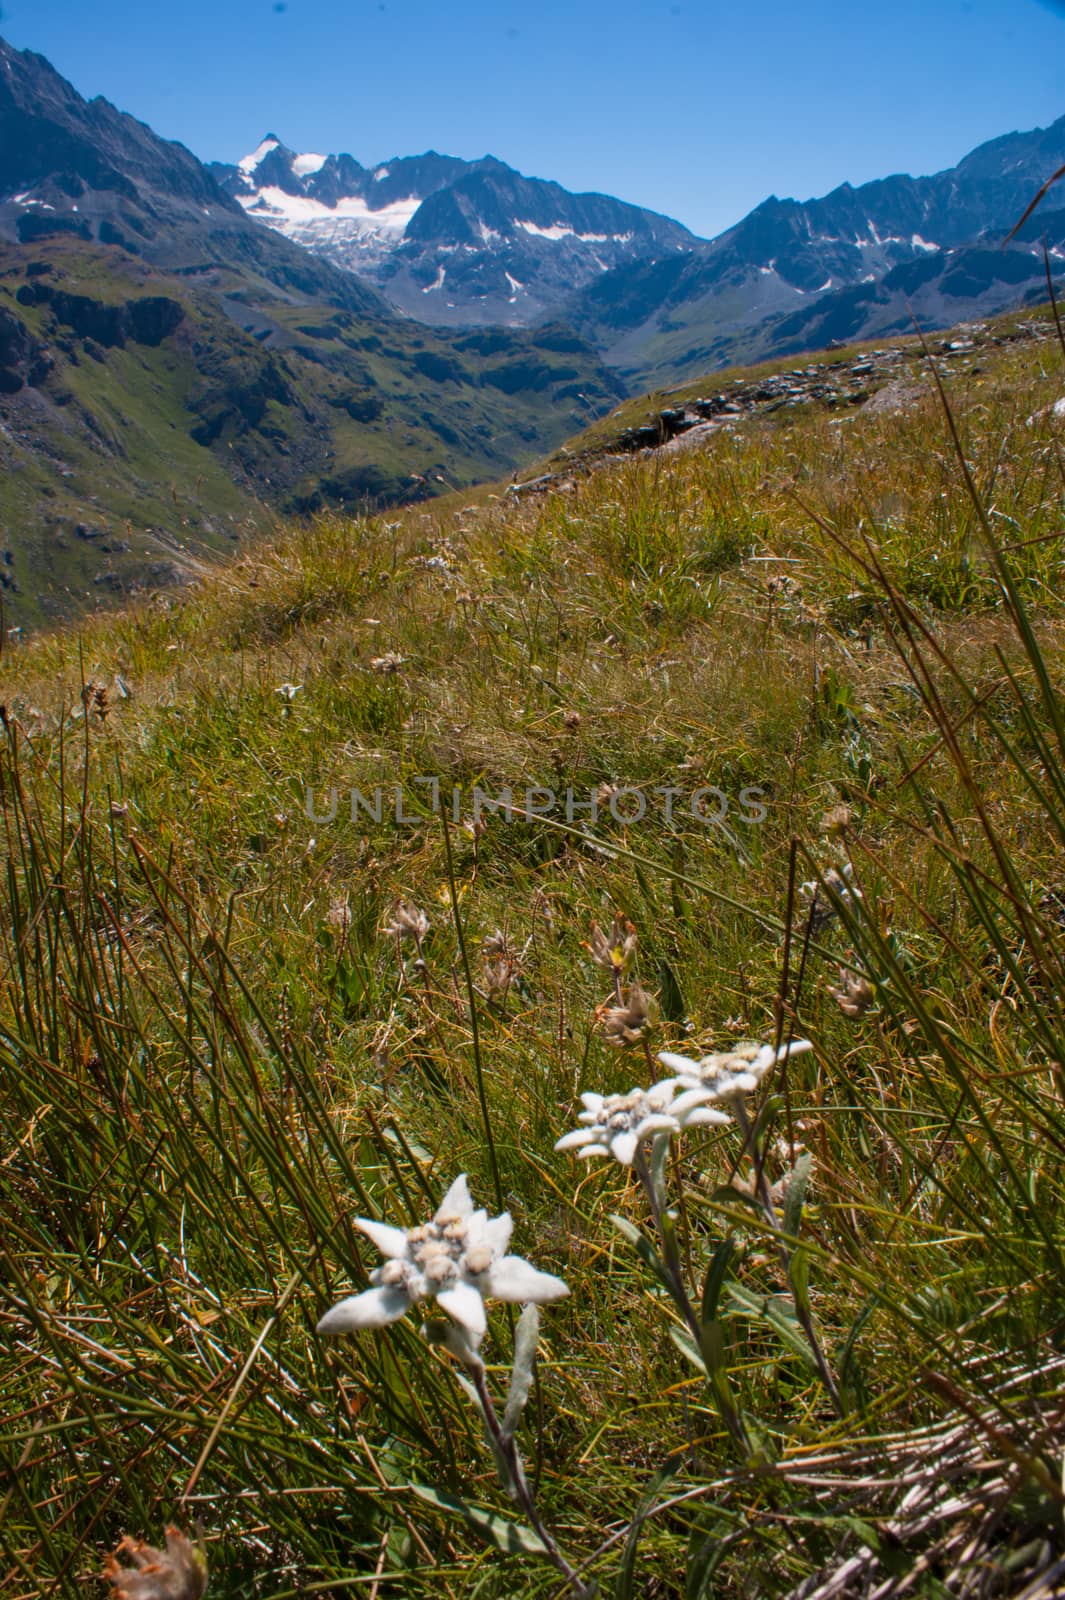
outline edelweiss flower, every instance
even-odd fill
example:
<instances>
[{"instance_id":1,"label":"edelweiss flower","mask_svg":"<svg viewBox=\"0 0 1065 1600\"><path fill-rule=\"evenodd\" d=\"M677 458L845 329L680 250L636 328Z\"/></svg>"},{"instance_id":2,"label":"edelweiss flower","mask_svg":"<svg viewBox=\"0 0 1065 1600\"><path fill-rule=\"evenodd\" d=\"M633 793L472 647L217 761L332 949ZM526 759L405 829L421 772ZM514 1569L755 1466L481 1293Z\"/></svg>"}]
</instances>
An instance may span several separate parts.
<instances>
[{"instance_id":1,"label":"edelweiss flower","mask_svg":"<svg viewBox=\"0 0 1065 1600\"><path fill-rule=\"evenodd\" d=\"M207 1588L207 1566L203 1553L173 1526L165 1530L165 1551L128 1537L122 1540L115 1553L108 1556L101 1577L115 1588L115 1600L201 1600ZM118 1556L128 1557L134 1565L126 1567L119 1564Z\"/></svg>"},{"instance_id":2,"label":"edelweiss flower","mask_svg":"<svg viewBox=\"0 0 1065 1600\"><path fill-rule=\"evenodd\" d=\"M743 1044L730 1051L710 1054L698 1061L670 1052L660 1052L657 1060L676 1076L666 1082L674 1090L686 1094L701 1090L706 1101L727 1101L754 1091L772 1067L794 1055L813 1049L809 1040L795 1040L776 1051L772 1045Z\"/></svg>"},{"instance_id":3,"label":"edelweiss flower","mask_svg":"<svg viewBox=\"0 0 1065 1600\"><path fill-rule=\"evenodd\" d=\"M673 1082L666 1082L645 1090L634 1088L627 1094L602 1095L586 1092L580 1096L585 1108L577 1119L587 1126L570 1132L556 1142L555 1151L577 1149L581 1157L611 1155L623 1165L631 1166L641 1142L658 1132L676 1133L691 1125L725 1124L729 1119L724 1113L708 1108L705 1102L710 1098L700 1087L677 1095Z\"/></svg>"},{"instance_id":4,"label":"edelweiss flower","mask_svg":"<svg viewBox=\"0 0 1065 1600\"><path fill-rule=\"evenodd\" d=\"M388 1259L370 1274L373 1288L339 1302L318 1321L319 1333L337 1335L365 1328L381 1328L399 1319L415 1303L430 1296L463 1330L475 1348L486 1331L485 1298L518 1303L546 1303L568 1295L568 1286L559 1278L536 1269L519 1256L505 1255L513 1225L509 1212L490 1220L485 1209L474 1210L464 1174L452 1184L431 1222L408 1230L368 1219L357 1219L356 1224Z\"/></svg>"}]
</instances>

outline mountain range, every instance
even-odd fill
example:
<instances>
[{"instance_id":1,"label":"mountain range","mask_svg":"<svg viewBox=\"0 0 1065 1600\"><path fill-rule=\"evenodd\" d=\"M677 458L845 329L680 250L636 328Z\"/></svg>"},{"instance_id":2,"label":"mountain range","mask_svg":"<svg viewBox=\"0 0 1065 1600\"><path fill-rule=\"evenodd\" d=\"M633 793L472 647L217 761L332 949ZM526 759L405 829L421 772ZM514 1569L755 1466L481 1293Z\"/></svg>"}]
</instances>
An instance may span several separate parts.
<instances>
[{"instance_id":1,"label":"mountain range","mask_svg":"<svg viewBox=\"0 0 1065 1600\"><path fill-rule=\"evenodd\" d=\"M985 143L952 169L924 179L899 175L804 202L771 197L717 239L701 240L673 220L600 194L574 194L487 157L473 162L431 152L366 168L349 155L297 154L270 134L242 162L210 166L98 97L88 102L40 56L0 43L0 594L6 617L31 626L146 587L162 590L195 574L198 560L268 528L274 515L393 505L503 475L549 451L627 394L676 384L716 368L924 326L943 326L1045 298L1044 237L1054 271L1065 257L1065 212L1050 199L1007 248L1000 243L1041 183L1065 161L1065 122Z\"/></svg>"},{"instance_id":2,"label":"mountain range","mask_svg":"<svg viewBox=\"0 0 1065 1600\"><path fill-rule=\"evenodd\" d=\"M371 285L254 221L191 153L100 99L87 102L41 57L0 43L0 593L9 622L36 624L130 592L182 582L206 556L270 526L274 514L399 503L504 474L555 444L621 397L621 387L590 345L568 327L430 329L395 311Z\"/></svg>"},{"instance_id":3,"label":"mountain range","mask_svg":"<svg viewBox=\"0 0 1065 1600\"><path fill-rule=\"evenodd\" d=\"M630 390L684 379L714 366L806 348L831 327L831 337L861 338L912 326L912 318L934 326L1002 310L1045 288L1041 240L1048 227L1056 250L1063 218L1044 217L1004 253L997 246L1047 175L1065 162L1065 116L1048 128L996 138L972 151L956 167L925 178L897 175L802 202L772 196L712 241L698 238L669 218L599 195L573 195L553 183L526 177L490 156L474 163L436 154L390 160L370 170L349 155L297 154L271 134L237 165L211 167L223 190L257 220L376 286L394 306L425 324L530 326L559 317L578 328Z\"/></svg>"},{"instance_id":4,"label":"mountain range","mask_svg":"<svg viewBox=\"0 0 1065 1600\"><path fill-rule=\"evenodd\" d=\"M528 177L490 156L471 163L432 152L414 158L396 158L369 170L349 155L296 154L270 134L236 166L213 165L220 186L252 216L325 259L374 283L395 307L428 324L528 326L550 317L575 291L615 268L693 248L696 237L674 220L600 194L572 194L556 183Z\"/></svg>"}]
</instances>

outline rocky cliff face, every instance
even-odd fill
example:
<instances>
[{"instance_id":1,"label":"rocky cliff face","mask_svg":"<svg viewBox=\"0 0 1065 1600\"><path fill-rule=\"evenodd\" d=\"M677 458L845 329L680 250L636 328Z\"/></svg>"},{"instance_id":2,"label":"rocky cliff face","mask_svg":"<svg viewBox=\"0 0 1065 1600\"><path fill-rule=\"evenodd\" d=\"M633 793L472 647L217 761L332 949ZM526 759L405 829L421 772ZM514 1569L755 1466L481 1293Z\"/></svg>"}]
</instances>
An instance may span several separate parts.
<instances>
[{"instance_id":1,"label":"rocky cliff face","mask_svg":"<svg viewBox=\"0 0 1065 1600\"><path fill-rule=\"evenodd\" d=\"M964 316L982 315L1021 301L1043 273L1039 230L1028 229L1003 262L998 246L1044 180L1065 161L1065 116L1048 128L1007 135L977 148L956 167L930 177L894 176L855 188L845 184L823 198L802 202L771 197L719 237L659 260L621 266L580 291L564 311L636 388L764 352L770 327L809 328L855 322L828 306L881 301L873 286L886 281L888 300L910 281L921 287L924 307L943 324ZM880 309L869 326L859 318L846 337L879 336ZM939 303L927 284L939 277L947 285ZM964 267L957 266L957 251L968 251ZM826 299L824 322L813 308Z\"/></svg>"}]
</instances>

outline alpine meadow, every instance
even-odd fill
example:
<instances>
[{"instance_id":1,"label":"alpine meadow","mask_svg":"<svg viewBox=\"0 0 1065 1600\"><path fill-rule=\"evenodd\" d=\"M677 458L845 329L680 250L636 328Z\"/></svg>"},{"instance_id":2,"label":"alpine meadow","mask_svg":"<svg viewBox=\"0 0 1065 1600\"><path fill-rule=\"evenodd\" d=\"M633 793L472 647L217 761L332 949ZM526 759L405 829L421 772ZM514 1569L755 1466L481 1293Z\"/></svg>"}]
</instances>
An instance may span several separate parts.
<instances>
[{"instance_id":1,"label":"alpine meadow","mask_svg":"<svg viewBox=\"0 0 1065 1600\"><path fill-rule=\"evenodd\" d=\"M818 299L776 241L770 304L736 298L769 278L743 228L708 244L652 213L524 178L501 163L422 158L372 227L373 287L361 228L383 175L267 142L221 185L105 101L83 102L41 58L2 47L34 89L34 126L62 127L69 179L0 199L0 397L13 555L0 586L0 1595L4 1600L1052 1600L1065 1594L1065 312L1058 306L1065 124L985 147L940 180L892 179L898 237L872 223L851 264L802 214ZM165 173L140 209L116 177L168 150L190 197L179 247L159 220ZM131 563L163 541L171 568L97 586L98 529L133 527ZM922 237L957 172L1003 212ZM408 307L463 261L462 295L416 323ZM466 256L429 221L485 212ZM1005 145L1018 188L980 187L991 151Z\"/></svg>"}]
</instances>

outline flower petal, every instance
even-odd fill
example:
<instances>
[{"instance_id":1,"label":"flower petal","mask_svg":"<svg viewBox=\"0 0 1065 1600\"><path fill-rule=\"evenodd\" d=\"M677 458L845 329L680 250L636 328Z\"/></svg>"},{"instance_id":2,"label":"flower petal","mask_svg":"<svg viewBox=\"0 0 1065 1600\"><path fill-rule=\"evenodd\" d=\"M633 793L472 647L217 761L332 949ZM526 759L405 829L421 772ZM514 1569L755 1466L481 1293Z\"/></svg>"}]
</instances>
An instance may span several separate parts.
<instances>
[{"instance_id":1,"label":"flower petal","mask_svg":"<svg viewBox=\"0 0 1065 1600\"><path fill-rule=\"evenodd\" d=\"M367 1289L358 1295L346 1298L330 1309L317 1323L318 1334L341 1335L362 1329L384 1327L402 1317L412 1303L411 1298L404 1289L397 1287Z\"/></svg>"},{"instance_id":2,"label":"flower petal","mask_svg":"<svg viewBox=\"0 0 1065 1600\"><path fill-rule=\"evenodd\" d=\"M570 1291L562 1279L538 1269L519 1256L506 1256L491 1267L486 1280L486 1292L492 1297L506 1302L521 1303L545 1303L565 1297Z\"/></svg>"},{"instance_id":3,"label":"flower petal","mask_svg":"<svg viewBox=\"0 0 1065 1600\"><path fill-rule=\"evenodd\" d=\"M800 1039L781 1046L775 1057L776 1061L784 1061L794 1055L804 1053L813 1049L812 1041ZM768 1045L766 1049L772 1049Z\"/></svg>"},{"instance_id":4,"label":"flower petal","mask_svg":"<svg viewBox=\"0 0 1065 1600\"><path fill-rule=\"evenodd\" d=\"M508 1247L513 1229L513 1220L509 1212L504 1212L499 1216L488 1220L480 1232L479 1241L490 1249L494 1259L504 1256Z\"/></svg>"},{"instance_id":5,"label":"flower petal","mask_svg":"<svg viewBox=\"0 0 1065 1600\"><path fill-rule=\"evenodd\" d=\"M669 1072L677 1074L684 1074L697 1077L699 1064L695 1061L682 1055L672 1052L664 1051L657 1054L657 1059Z\"/></svg>"},{"instance_id":6,"label":"flower petal","mask_svg":"<svg viewBox=\"0 0 1065 1600\"><path fill-rule=\"evenodd\" d=\"M581 1101L587 1111L596 1112L603 1106L605 1097L600 1094L592 1092L582 1092L580 1096Z\"/></svg>"},{"instance_id":7,"label":"flower petal","mask_svg":"<svg viewBox=\"0 0 1065 1600\"><path fill-rule=\"evenodd\" d=\"M401 1258L407 1254L408 1244L406 1230L394 1226L368 1219L356 1218L355 1224L373 1243L383 1256L390 1258Z\"/></svg>"},{"instance_id":8,"label":"flower petal","mask_svg":"<svg viewBox=\"0 0 1065 1600\"><path fill-rule=\"evenodd\" d=\"M724 1111L707 1106L698 1106L683 1115L683 1127L688 1127L704 1125L726 1125L732 1120Z\"/></svg>"},{"instance_id":9,"label":"flower petal","mask_svg":"<svg viewBox=\"0 0 1065 1600\"><path fill-rule=\"evenodd\" d=\"M443 1199L433 1219L440 1226L452 1221L461 1221L471 1216L474 1210L469 1191L466 1174L461 1174L452 1184Z\"/></svg>"},{"instance_id":10,"label":"flower petal","mask_svg":"<svg viewBox=\"0 0 1065 1600\"><path fill-rule=\"evenodd\" d=\"M609 1152L606 1145L598 1141L594 1143L591 1143L580 1149L578 1153L580 1158L584 1158L602 1156L607 1156Z\"/></svg>"},{"instance_id":11,"label":"flower petal","mask_svg":"<svg viewBox=\"0 0 1065 1600\"><path fill-rule=\"evenodd\" d=\"M609 1144L610 1153L623 1165L628 1166L632 1165L639 1143L639 1137L636 1131L628 1130L618 1133L610 1139Z\"/></svg>"},{"instance_id":12,"label":"flower petal","mask_svg":"<svg viewBox=\"0 0 1065 1600\"><path fill-rule=\"evenodd\" d=\"M480 1292L470 1284L460 1282L436 1294L437 1304L450 1316L461 1325L479 1342L487 1327L484 1303Z\"/></svg>"},{"instance_id":13,"label":"flower petal","mask_svg":"<svg viewBox=\"0 0 1065 1600\"><path fill-rule=\"evenodd\" d=\"M643 1117L634 1132L637 1139L642 1139L651 1133L662 1131L677 1131L677 1121L672 1112L666 1113L653 1113Z\"/></svg>"},{"instance_id":14,"label":"flower petal","mask_svg":"<svg viewBox=\"0 0 1065 1600\"><path fill-rule=\"evenodd\" d=\"M693 1087L679 1094L670 1107L671 1114L675 1117L682 1117L695 1106L706 1102L712 1097L711 1093L706 1087Z\"/></svg>"},{"instance_id":15,"label":"flower petal","mask_svg":"<svg viewBox=\"0 0 1065 1600\"><path fill-rule=\"evenodd\" d=\"M587 1144L596 1139L595 1129L584 1128L572 1131L563 1136L556 1143L553 1149L557 1152Z\"/></svg>"}]
</instances>

